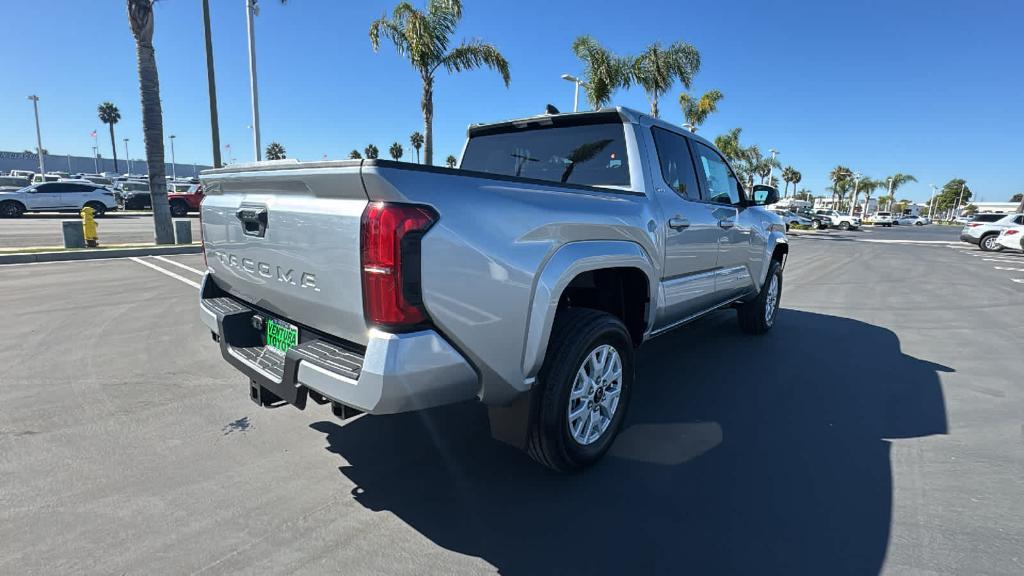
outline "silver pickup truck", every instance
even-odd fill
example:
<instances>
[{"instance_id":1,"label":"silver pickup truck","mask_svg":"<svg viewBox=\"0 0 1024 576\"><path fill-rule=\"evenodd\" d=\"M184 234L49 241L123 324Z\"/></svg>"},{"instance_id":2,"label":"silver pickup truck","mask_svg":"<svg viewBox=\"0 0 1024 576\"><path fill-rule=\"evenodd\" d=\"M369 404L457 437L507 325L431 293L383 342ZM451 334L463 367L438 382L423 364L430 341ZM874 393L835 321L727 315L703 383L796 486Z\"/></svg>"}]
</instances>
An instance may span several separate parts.
<instances>
[{"instance_id":1,"label":"silver pickup truck","mask_svg":"<svg viewBox=\"0 0 1024 576\"><path fill-rule=\"evenodd\" d=\"M251 399L264 406L288 403L303 410L308 400L330 405L338 417L411 411L475 398L488 406L493 436L523 448L540 463L558 470L575 470L596 461L609 448L624 418L634 378L634 350L645 341L717 309L733 306L745 332L766 333L776 320L788 247L783 220L761 206L778 201L778 190L762 185L745 190L722 155L707 141L680 128L625 108L582 113L545 115L470 127L458 170L373 159L320 162L268 162L206 171L202 178L206 193L201 212L207 271L201 291L200 313L227 361L248 376Z\"/></svg>"}]
</instances>

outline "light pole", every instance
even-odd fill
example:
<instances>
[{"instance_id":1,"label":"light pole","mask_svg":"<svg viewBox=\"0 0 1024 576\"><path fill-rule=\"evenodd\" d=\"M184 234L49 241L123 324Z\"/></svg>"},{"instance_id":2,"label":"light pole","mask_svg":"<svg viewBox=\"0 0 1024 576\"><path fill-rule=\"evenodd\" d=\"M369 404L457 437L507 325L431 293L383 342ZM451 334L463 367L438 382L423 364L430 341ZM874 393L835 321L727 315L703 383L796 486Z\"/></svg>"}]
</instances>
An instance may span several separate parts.
<instances>
[{"instance_id":1,"label":"light pole","mask_svg":"<svg viewBox=\"0 0 1024 576\"><path fill-rule=\"evenodd\" d=\"M176 180L175 154L174 142L176 137L173 133L169 137L171 146L172 162L172 180Z\"/></svg>"},{"instance_id":2,"label":"light pole","mask_svg":"<svg viewBox=\"0 0 1024 576\"><path fill-rule=\"evenodd\" d=\"M574 95L574 101L573 112L578 112L578 106L580 86L587 86L586 82L572 75L568 74L562 74L561 78L567 81L573 82L575 86Z\"/></svg>"},{"instance_id":3,"label":"light pole","mask_svg":"<svg viewBox=\"0 0 1024 576\"><path fill-rule=\"evenodd\" d=\"M252 113L252 125L254 144L254 154L256 162L261 160L261 151L259 121L259 114L257 85L256 62L254 28L254 16L258 14L257 0L245 0L246 4L247 25L251 91Z\"/></svg>"},{"instance_id":4,"label":"light pole","mask_svg":"<svg viewBox=\"0 0 1024 576\"><path fill-rule=\"evenodd\" d=\"M94 150L94 172L99 174L98 159L98 142L97 131L93 129L91 135L94 139L93 152Z\"/></svg>"},{"instance_id":5,"label":"light pole","mask_svg":"<svg viewBox=\"0 0 1024 576\"><path fill-rule=\"evenodd\" d=\"M889 204L887 207L891 214L892 210L892 193L893 177L888 177L887 180L888 196L889 200Z\"/></svg>"},{"instance_id":6,"label":"light pole","mask_svg":"<svg viewBox=\"0 0 1024 576\"><path fill-rule=\"evenodd\" d=\"M853 216L857 198L858 194L859 179L863 176L859 173L855 173L852 175L854 178L854 189L853 194L850 205L849 211L849 215Z\"/></svg>"},{"instance_id":7,"label":"light pole","mask_svg":"<svg viewBox=\"0 0 1024 576\"><path fill-rule=\"evenodd\" d=\"M45 174L45 171L43 155L43 150L41 142L41 135L38 110L38 105L39 97L36 95L31 95L27 98L32 101L34 107L35 121L37 136L37 152L40 174Z\"/></svg>"},{"instance_id":8,"label":"light pole","mask_svg":"<svg viewBox=\"0 0 1024 576\"><path fill-rule=\"evenodd\" d=\"M779 153L776 149L770 149L771 157L770 169L768 177L768 185L771 186L774 168L774 165L776 157Z\"/></svg>"},{"instance_id":9,"label":"light pole","mask_svg":"<svg viewBox=\"0 0 1024 576\"><path fill-rule=\"evenodd\" d=\"M933 215L934 205L934 201L936 196L936 192L937 186L933 184L931 184L932 191L932 195L929 202L928 209L928 217L930 221Z\"/></svg>"},{"instance_id":10,"label":"light pole","mask_svg":"<svg viewBox=\"0 0 1024 576\"><path fill-rule=\"evenodd\" d=\"M961 190L957 204L955 214L958 218L961 214L960 214L963 197L964 195L966 182L964 181L962 184Z\"/></svg>"},{"instance_id":11,"label":"light pole","mask_svg":"<svg viewBox=\"0 0 1024 576\"><path fill-rule=\"evenodd\" d=\"M132 176L132 165L129 154L128 147L129 138L124 138L125 152L125 158L128 165L128 176Z\"/></svg>"}]
</instances>

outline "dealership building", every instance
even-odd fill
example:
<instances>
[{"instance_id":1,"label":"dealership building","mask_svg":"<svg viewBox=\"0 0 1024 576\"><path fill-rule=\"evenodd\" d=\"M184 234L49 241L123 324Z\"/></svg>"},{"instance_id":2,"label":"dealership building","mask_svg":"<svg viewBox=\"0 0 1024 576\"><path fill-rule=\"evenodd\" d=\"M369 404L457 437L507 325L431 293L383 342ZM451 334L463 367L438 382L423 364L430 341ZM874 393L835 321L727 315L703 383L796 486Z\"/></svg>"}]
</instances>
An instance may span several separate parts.
<instances>
[{"instance_id":1,"label":"dealership building","mask_svg":"<svg viewBox=\"0 0 1024 576\"><path fill-rule=\"evenodd\" d=\"M147 161L141 160L130 160L118 159L118 169L115 170L113 159L65 155L43 154L44 167L47 172L67 172L71 174L84 173L99 173L106 172L129 173L143 175L149 172ZM0 174L6 174L13 170L30 170L35 172L39 171L39 162L37 154L30 152L18 152L0 151ZM173 170L171 164L166 163L166 172L168 176L174 174L180 177L188 177L197 176L201 171L212 168L208 165L176 163Z\"/></svg>"}]
</instances>

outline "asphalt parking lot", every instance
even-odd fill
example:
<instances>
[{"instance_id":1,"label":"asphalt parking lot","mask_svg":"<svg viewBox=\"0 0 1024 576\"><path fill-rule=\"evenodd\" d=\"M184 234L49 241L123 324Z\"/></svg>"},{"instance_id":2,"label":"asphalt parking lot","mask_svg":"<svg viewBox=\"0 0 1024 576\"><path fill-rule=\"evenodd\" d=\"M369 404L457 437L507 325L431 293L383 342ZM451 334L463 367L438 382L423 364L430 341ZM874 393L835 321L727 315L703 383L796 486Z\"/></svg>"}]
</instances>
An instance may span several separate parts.
<instances>
[{"instance_id":1,"label":"asphalt parking lot","mask_svg":"<svg viewBox=\"0 0 1024 576\"><path fill-rule=\"evenodd\" d=\"M63 213L28 213L19 218L0 220L0 249L32 247L46 247L63 246L62 220L80 220L77 214ZM100 245L153 242L154 238L153 222L151 213L141 212L130 212L126 213L112 212L97 220ZM199 239L199 221L197 213L189 216L192 222L192 235L195 240Z\"/></svg>"},{"instance_id":2,"label":"asphalt parking lot","mask_svg":"<svg viewBox=\"0 0 1024 576\"><path fill-rule=\"evenodd\" d=\"M793 235L778 325L764 338L742 335L731 311L722 311L643 346L638 362L639 376L625 428L608 458L585 473L569 476L550 474L516 451L490 441L485 412L473 403L391 417L362 417L341 426L325 407L260 409L248 399L245 380L225 363L196 314L197 285L203 265L201 255L0 266L0 366L0 573L478 574L1021 574L1024 570L1024 382L1021 374L1024 254L988 254L956 241L957 227Z\"/></svg>"}]
</instances>

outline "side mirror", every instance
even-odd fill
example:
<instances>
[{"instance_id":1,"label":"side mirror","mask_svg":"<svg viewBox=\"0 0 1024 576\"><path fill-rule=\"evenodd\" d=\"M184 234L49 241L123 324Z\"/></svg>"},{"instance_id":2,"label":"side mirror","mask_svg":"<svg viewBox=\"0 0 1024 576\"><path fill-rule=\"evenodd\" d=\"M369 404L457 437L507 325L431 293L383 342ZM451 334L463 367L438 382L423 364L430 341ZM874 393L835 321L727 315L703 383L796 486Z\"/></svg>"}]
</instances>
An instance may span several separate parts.
<instances>
[{"instance_id":1,"label":"side mirror","mask_svg":"<svg viewBox=\"0 0 1024 576\"><path fill-rule=\"evenodd\" d=\"M774 204L779 201L779 193L777 189L771 186L760 184L755 184L752 189L753 200L753 204L762 206Z\"/></svg>"}]
</instances>

